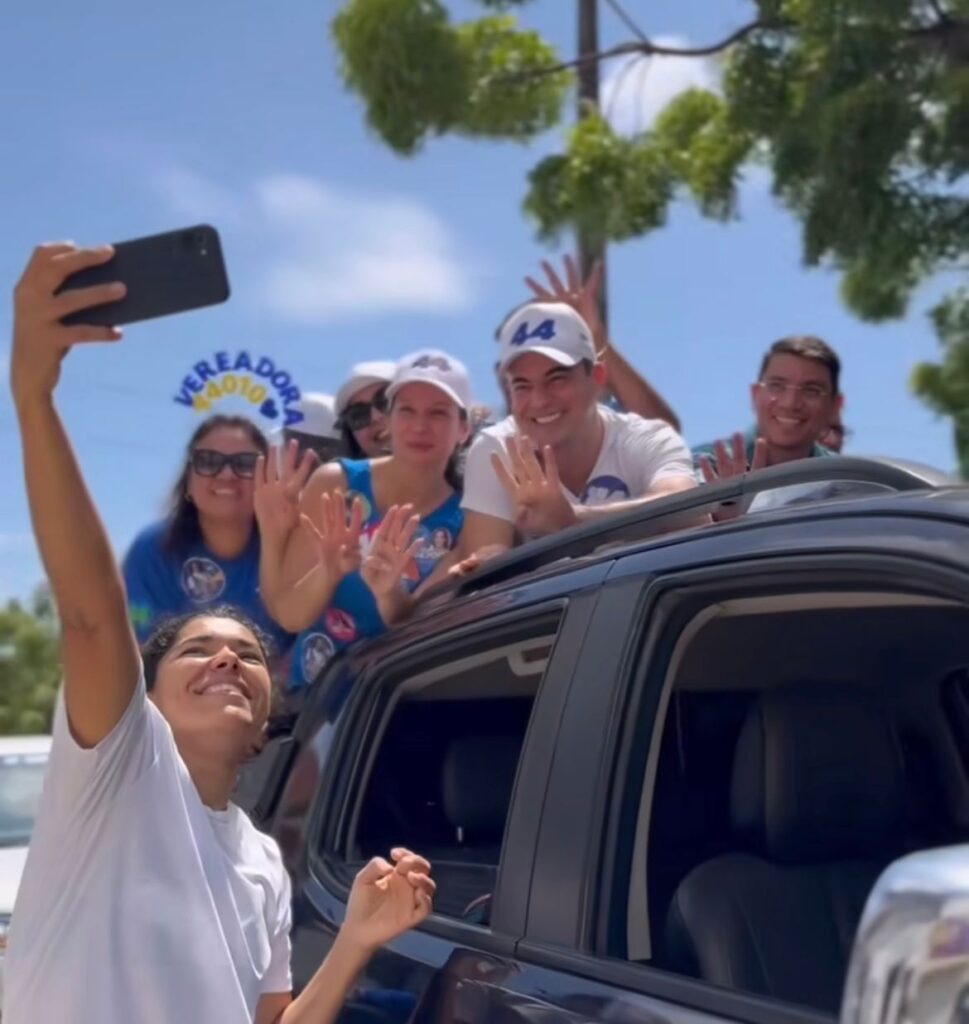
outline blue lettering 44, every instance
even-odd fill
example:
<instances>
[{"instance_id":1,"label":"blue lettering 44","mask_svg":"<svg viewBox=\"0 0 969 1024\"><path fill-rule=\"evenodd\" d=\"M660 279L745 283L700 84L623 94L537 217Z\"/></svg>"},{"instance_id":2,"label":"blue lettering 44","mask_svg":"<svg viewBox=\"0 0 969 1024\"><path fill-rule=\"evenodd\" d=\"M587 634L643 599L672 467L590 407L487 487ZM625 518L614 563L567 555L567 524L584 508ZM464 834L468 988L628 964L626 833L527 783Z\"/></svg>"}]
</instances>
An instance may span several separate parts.
<instances>
[{"instance_id":1,"label":"blue lettering 44","mask_svg":"<svg viewBox=\"0 0 969 1024\"><path fill-rule=\"evenodd\" d=\"M556 329L554 320L548 318L531 330L528 322L522 323L511 340L512 345L521 345L528 341L536 338L546 341L550 341L555 337Z\"/></svg>"}]
</instances>

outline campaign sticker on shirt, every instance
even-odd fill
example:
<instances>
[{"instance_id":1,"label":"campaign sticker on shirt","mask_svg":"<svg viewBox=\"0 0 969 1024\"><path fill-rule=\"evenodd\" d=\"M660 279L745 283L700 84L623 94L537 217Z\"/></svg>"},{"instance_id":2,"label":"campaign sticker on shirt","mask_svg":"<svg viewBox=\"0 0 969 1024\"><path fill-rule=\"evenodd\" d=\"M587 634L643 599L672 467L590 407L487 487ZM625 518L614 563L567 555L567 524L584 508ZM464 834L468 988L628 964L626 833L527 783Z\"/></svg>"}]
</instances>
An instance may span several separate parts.
<instances>
[{"instance_id":1,"label":"campaign sticker on shirt","mask_svg":"<svg viewBox=\"0 0 969 1024\"><path fill-rule=\"evenodd\" d=\"M307 636L303 642L301 657L301 666L303 678L308 682L312 682L318 675L335 654L335 646L331 638L324 633L314 633Z\"/></svg>"},{"instance_id":2,"label":"campaign sticker on shirt","mask_svg":"<svg viewBox=\"0 0 969 1024\"><path fill-rule=\"evenodd\" d=\"M221 567L209 558L198 556L186 560L182 567L181 582L184 591L190 599L197 603L206 603L218 598L224 591L226 584L225 574Z\"/></svg>"},{"instance_id":3,"label":"campaign sticker on shirt","mask_svg":"<svg viewBox=\"0 0 969 1024\"><path fill-rule=\"evenodd\" d=\"M356 639L357 631L355 619L346 612L338 608L330 608L324 616L325 627L330 635L339 642L349 643Z\"/></svg>"},{"instance_id":4,"label":"campaign sticker on shirt","mask_svg":"<svg viewBox=\"0 0 969 1024\"><path fill-rule=\"evenodd\" d=\"M416 530L414 540L419 541L420 545L415 554L415 559L422 575L427 575L442 557L450 551L453 546L453 538L451 533L447 528L439 527L432 530L422 525Z\"/></svg>"},{"instance_id":5,"label":"campaign sticker on shirt","mask_svg":"<svg viewBox=\"0 0 969 1024\"><path fill-rule=\"evenodd\" d=\"M610 503L627 499L631 496L628 485L620 478L610 475L603 475L594 478L588 482L580 498L581 504L590 506Z\"/></svg>"}]
</instances>

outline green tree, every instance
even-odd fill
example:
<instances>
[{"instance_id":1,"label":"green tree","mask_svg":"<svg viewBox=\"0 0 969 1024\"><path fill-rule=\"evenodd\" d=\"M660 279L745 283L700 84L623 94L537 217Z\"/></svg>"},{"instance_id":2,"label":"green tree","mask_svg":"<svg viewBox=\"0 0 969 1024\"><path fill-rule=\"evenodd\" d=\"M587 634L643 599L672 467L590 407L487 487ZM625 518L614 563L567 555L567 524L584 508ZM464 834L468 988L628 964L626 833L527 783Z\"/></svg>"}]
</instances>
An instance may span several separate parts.
<instances>
[{"instance_id":1,"label":"green tree","mask_svg":"<svg viewBox=\"0 0 969 1024\"><path fill-rule=\"evenodd\" d=\"M531 0L479 0L485 16L457 25L441 0L347 0L332 24L346 84L363 98L370 126L397 152L412 156L429 138L446 133L526 141L563 122L573 69L582 62L626 55L718 56L723 67L720 92L691 89L672 100L649 129L634 137L621 137L594 109L569 129L562 152L544 158L530 173L524 205L543 239L553 240L571 229L604 242L635 238L664 225L671 202L688 197L705 215L723 220L737 216L738 187L745 167L755 162L769 169L776 198L802 222L804 263L832 267L841 274L843 300L857 315L871 322L903 316L916 285L943 270L965 276L969 223L969 0L752 0L749 20L726 38L690 50L657 45L635 25L617 0L607 0L636 37L604 52L567 60L535 32L524 31L508 9ZM912 386L931 407L955 419L955 437L963 472L969 474L969 346L965 295L957 292L932 312L944 351L940 364L916 368Z\"/></svg>"},{"instance_id":2,"label":"green tree","mask_svg":"<svg viewBox=\"0 0 969 1024\"><path fill-rule=\"evenodd\" d=\"M61 674L58 641L58 628L52 603L46 590L39 590L28 609L16 601L10 601L0 612L0 735L47 733L51 730L54 705Z\"/></svg>"}]
</instances>

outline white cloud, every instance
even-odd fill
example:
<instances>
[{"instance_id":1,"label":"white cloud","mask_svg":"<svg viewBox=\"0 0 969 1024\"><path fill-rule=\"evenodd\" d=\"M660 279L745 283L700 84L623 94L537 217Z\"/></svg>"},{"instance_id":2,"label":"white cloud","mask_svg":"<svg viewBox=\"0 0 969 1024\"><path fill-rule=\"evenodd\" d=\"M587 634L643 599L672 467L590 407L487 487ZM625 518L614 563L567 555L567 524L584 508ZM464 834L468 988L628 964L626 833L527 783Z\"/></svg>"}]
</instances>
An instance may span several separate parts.
<instances>
[{"instance_id":1,"label":"white cloud","mask_svg":"<svg viewBox=\"0 0 969 1024\"><path fill-rule=\"evenodd\" d=\"M670 100L690 87L719 90L720 74L718 63L713 58L648 56L634 54L613 63L603 81L601 92L601 107L615 130L623 134L634 134L648 129ZM661 36L654 39L657 44L670 47L684 48L691 45L687 39L675 36Z\"/></svg>"},{"instance_id":2,"label":"white cloud","mask_svg":"<svg viewBox=\"0 0 969 1024\"><path fill-rule=\"evenodd\" d=\"M449 312L467 307L473 299L473 286L466 259L445 223L424 205L411 199L338 189L308 176L278 175L261 179L237 194L185 168L173 168L154 178L154 184L179 217L210 220L239 234L248 244L256 280L252 293L255 303L284 321L313 324L363 315L401 311Z\"/></svg>"}]
</instances>

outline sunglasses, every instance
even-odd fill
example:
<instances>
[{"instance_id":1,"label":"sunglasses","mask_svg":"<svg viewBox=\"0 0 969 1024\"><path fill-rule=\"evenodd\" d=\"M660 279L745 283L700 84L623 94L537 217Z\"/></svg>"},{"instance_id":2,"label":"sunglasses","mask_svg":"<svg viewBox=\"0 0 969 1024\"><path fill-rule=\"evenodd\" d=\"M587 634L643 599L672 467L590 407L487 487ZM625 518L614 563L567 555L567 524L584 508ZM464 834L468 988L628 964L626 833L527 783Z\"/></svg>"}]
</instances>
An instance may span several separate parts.
<instances>
[{"instance_id":1,"label":"sunglasses","mask_svg":"<svg viewBox=\"0 0 969 1024\"><path fill-rule=\"evenodd\" d=\"M259 456L259 452L242 452L227 454L213 450L200 448L193 450L191 458L191 464L194 471L201 476L210 477L217 476L226 465L230 466L235 476L242 478L253 478L255 471L256 463Z\"/></svg>"},{"instance_id":2,"label":"sunglasses","mask_svg":"<svg viewBox=\"0 0 969 1024\"><path fill-rule=\"evenodd\" d=\"M389 407L386 395L386 387L376 393L370 402L353 402L345 408L340 418L340 422L350 430L355 431L365 429L371 425L374 411L383 414L387 412Z\"/></svg>"}]
</instances>

